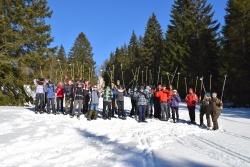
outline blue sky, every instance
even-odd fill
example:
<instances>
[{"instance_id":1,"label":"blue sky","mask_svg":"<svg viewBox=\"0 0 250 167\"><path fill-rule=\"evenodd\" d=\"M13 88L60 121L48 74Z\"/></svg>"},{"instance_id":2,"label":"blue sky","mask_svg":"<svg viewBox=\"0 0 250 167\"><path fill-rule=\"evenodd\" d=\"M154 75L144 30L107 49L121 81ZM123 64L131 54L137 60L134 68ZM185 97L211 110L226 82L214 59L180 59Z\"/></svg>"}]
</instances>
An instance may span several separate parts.
<instances>
[{"instance_id":1,"label":"blue sky","mask_svg":"<svg viewBox=\"0 0 250 167\"><path fill-rule=\"evenodd\" d=\"M98 66L102 64L109 56L110 52L115 50L115 48L129 42L132 31L134 30L137 35L143 35L148 18L152 15L153 11L156 14L157 18L161 25L164 33L166 31L170 18L171 7L174 1L175 0L56 0L48 0L49 5L53 12L52 18L48 21L52 28L52 35L54 39L51 46L63 45L67 53L72 46L77 36L80 32L84 32L87 36L93 48L94 58ZM225 9L227 0L207 0L214 6L215 14L214 18L218 20L223 26L224 22Z\"/></svg>"}]
</instances>

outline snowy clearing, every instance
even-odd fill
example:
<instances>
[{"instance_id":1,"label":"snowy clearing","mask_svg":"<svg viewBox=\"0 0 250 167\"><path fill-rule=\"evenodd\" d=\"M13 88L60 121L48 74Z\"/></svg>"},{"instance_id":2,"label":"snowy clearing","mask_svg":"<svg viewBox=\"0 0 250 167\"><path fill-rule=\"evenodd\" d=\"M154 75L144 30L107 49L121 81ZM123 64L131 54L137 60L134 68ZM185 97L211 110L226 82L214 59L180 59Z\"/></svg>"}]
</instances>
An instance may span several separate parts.
<instances>
[{"instance_id":1,"label":"snowy clearing","mask_svg":"<svg viewBox=\"0 0 250 167\"><path fill-rule=\"evenodd\" d=\"M134 119L130 118L126 120L112 119L111 121L99 119L95 121L87 121L83 115L80 120L63 115L34 114L29 108L19 107L0 107L0 166L9 167L32 167L36 166L51 167L87 166L116 167L131 167L194 166L232 166L243 167L250 166L250 109L225 109L219 120L220 125L220 130L215 132L202 129L197 126L188 124L188 111L183 103L180 108L180 118L183 119L179 123L163 122L156 119L149 119L147 123L137 123ZM199 115L197 109L196 120L198 123ZM130 108L127 102L126 109Z\"/></svg>"}]
</instances>

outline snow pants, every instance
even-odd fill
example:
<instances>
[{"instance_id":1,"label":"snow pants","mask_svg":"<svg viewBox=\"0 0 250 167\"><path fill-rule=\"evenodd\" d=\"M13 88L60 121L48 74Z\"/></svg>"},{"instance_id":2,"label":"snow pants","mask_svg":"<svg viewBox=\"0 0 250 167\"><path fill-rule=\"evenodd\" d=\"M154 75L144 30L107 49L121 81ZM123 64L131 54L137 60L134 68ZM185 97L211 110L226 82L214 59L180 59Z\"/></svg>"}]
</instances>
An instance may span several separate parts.
<instances>
[{"instance_id":1,"label":"snow pants","mask_svg":"<svg viewBox=\"0 0 250 167\"><path fill-rule=\"evenodd\" d=\"M191 123L195 123L195 106L189 106L186 108L188 108L190 120L191 120Z\"/></svg>"},{"instance_id":2,"label":"snow pants","mask_svg":"<svg viewBox=\"0 0 250 167\"><path fill-rule=\"evenodd\" d=\"M73 115L76 115L77 112L78 116L82 115L81 114L81 110L83 106L83 100L75 100L74 103Z\"/></svg>"},{"instance_id":3,"label":"snow pants","mask_svg":"<svg viewBox=\"0 0 250 167\"><path fill-rule=\"evenodd\" d=\"M35 109L36 113L37 111L42 112L44 109L44 105L45 97L44 93L37 93L36 96Z\"/></svg>"},{"instance_id":4,"label":"snow pants","mask_svg":"<svg viewBox=\"0 0 250 167\"><path fill-rule=\"evenodd\" d=\"M162 102L161 105L161 120L165 120L168 121L170 117L169 112L169 107L167 102Z\"/></svg>"},{"instance_id":5,"label":"snow pants","mask_svg":"<svg viewBox=\"0 0 250 167\"><path fill-rule=\"evenodd\" d=\"M65 100L65 112L68 114L73 115L73 101L74 101L72 97L66 97Z\"/></svg>"},{"instance_id":6,"label":"snow pants","mask_svg":"<svg viewBox=\"0 0 250 167\"><path fill-rule=\"evenodd\" d=\"M105 101L103 103L103 113L102 114L103 118L111 118L112 117L111 102Z\"/></svg>"},{"instance_id":7,"label":"snow pants","mask_svg":"<svg viewBox=\"0 0 250 167\"><path fill-rule=\"evenodd\" d=\"M50 113L51 112L51 108L52 108L52 112L55 113L55 98L47 98L47 112Z\"/></svg>"},{"instance_id":8,"label":"snow pants","mask_svg":"<svg viewBox=\"0 0 250 167\"><path fill-rule=\"evenodd\" d=\"M178 107L171 107L172 113L172 118L175 123L176 120L177 118L177 122L179 120L179 116Z\"/></svg>"},{"instance_id":9,"label":"snow pants","mask_svg":"<svg viewBox=\"0 0 250 167\"><path fill-rule=\"evenodd\" d=\"M204 124L203 119L204 115L206 115L207 125L207 127L211 127L211 114L210 113L200 112L200 125L203 125Z\"/></svg>"},{"instance_id":10,"label":"snow pants","mask_svg":"<svg viewBox=\"0 0 250 167\"><path fill-rule=\"evenodd\" d=\"M144 105L139 105L138 107L139 117L139 121L138 119L139 122L144 121L145 121L145 117L146 107L148 106Z\"/></svg>"},{"instance_id":11,"label":"snow pants","mask_svg":"<svg viewBox=\"0 0 250 167\"><path fill-rule=\"evenodd\" d=\"M118 116L121 117L125 118L126 116L124 108L124 101L117 101L118 111Z\"/></svg>"},{"instance_id":12,"label":"snow pants","mask_svg":"<svg viewBox=\"0 0 250 167\"><path fill-rule=\"evenodd\" d=\"M56 98L57 106L57 112L59 112L63 113L63 97L58 97Z\"/></svg>"}]
</instances>

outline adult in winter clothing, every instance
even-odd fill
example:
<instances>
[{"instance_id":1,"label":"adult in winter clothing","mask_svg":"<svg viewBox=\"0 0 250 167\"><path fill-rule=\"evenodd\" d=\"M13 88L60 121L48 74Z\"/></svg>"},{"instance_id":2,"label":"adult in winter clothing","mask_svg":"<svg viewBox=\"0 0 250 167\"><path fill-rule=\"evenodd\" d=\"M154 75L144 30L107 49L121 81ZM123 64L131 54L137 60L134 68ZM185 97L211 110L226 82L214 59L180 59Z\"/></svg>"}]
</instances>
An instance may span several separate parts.
<instances>
[{"instance_id":1,"label":"adult in winter clothing","mask_svg":"<svg viewBox=\"0 0 250 167\"><path fill-rule=\"evenodd\" d=\"M133 115L137 115L137 100L136 96L137 88L135 88L131 90L130 93L131 103L132 107L130 113L130 115L128 116L132 117Z\"/></svg>"},{"instance_id":2,"label":"adult in winter clothing","mask_svg":"<svg viewBox=\"0 0 250 167\"><path fill-rule=\"evenodd\" d=\"M154 104L154 109L155 113L154 111L154 117L160 119L161 117L161 105L159 97L156 96L158 93L159 92L162 90L162 86L163 85L159 84L154 92L153 100Z\"/></svg>"},{"instance_id":3,"label":"adult in winter clothing","mask_svg":"<svg viewBox=\"0 0 250 167\"><path fill-rule=\"evenodd\" d=\"M168 113L169 116L171 111L172 110L170 100L174 93L173 90L173 86L171 85L170 84L168 90L169 94L168 107L168 111L167 109Z\"/></svg>"},{"instance_id":4,"label":"adult in winter clothing","mask_svg":"<svg viewBox=\"0 0 250 167\"><path fill-rule=\"evenodd\" d=\"M111 105L112 101L112 97L113 95L111 90L109 86L108 85L104 91L103 96L103 111L102 115L104 119L109 118L107 119L111 119L112 115L111 107L112 103Z\"/></svg>"},{"instance_id":5,"label":"adult in winter clothing","mask_svg":"<svg viewBox=\"0 0 250 167\"><path fill-rule=\"evenodd\" d=\"M143 86L141 86L139 91L136 93L137 101L138 113L139 111L139 117L138 122L145 122L145 114L148 102L147 92L145 91Z\"/></svg>"},{"instance_id":6,"label":"adult in winter clothing","mask_svg":"<svg viewBox=\"0 0 250 167\"><path fill-rule=\"evenodd\" d=\"M114 116L115 112L117 115L117 99L116 101L117 95L117 89L115 85L113 83L112 86L112 95L113 93L112 100L112 117L116 117Z\"/></svg>"},{"instance_id":7,"label":"adult in winter clothing","mask_svg":"<svg viewBox=\"0 0 250 167\"><path fill-rule=\"evenodd\" d=\"M51 109L52 107L52 111L55 115L56 114L55 107L55 86L52 82L50 79L46 85L47 95L47 113L51 113Z\"/></svg>"},{"instance_id":8,"label":"adult in winter clothing","mask_svg":"<svg viewBox=\"0 0 250 167\"><path fill-rule=\"evenodd\" d=\"M157 92L156 92L155 96L159 98L161 107L161 120L166 121L168 121L170 117L168 109L169 109L168 104L168 103L170 99L169 92L166 88L166 86L163 86L163 89Z\"/></svg>"},{"instance_id":9,"label":"adult in winter clothing","mask_svg":"<svg viewBox=\"0 0 250 167\"><path fill-rule=\"evenodd\" d=\"M180 97L177 91L178 90L173 90L173 93L170 100L170 105L172 112L172 118L174 123L176 123L176 118L178 123L179 120L179 114L178 110L179 108L179 104L181 101Z\"/></svg>"},{"instance_id":10,"label":"adult in winter clothing","mask_svg":"<svg viewBox=\"0 0 250 167\"><path fill-rule=\"evenodd\" d=\"M45 93L44 83L44 79L39 78L41 79L38 80L36 79L35 78L34 83L36 87L36 91L35 106L35 113L40 112L41 114L44 110Z\"/></svg>"},{"instance_id":11,"label":"adult in winter clothing","mask_svg":"<svg viewBox=\"0 0 250 167\"><path fill-rule=\"evenodd\" d=\"M56 96L57 106L57 110L58 114L59 112L63 113L63 104L64 94L64 90L63 83L61 82L59 82L56 89Z\"/></svg>"},{"instance_id":12,"label":"adult in winter clothing","mask_svg":"<svg viewBox=\"0 0 250 167\"><path fill-rule=\"evenodd\" d=\"M213 125L213 130L215 130L219 129L218 123L218 119L221 113L222 107L223 109L223 104L221 100L217 98L217 93L213 93L212 95L211 104L210 102L211 110Z\"/></svg>"},{"instance_id":13,"label":"adult in winter clothing","mask_svg":"<svg viewBox=\"0 0 250 167\"><path fill-rule=\"evenodd\" d=\"M152 116L152 112L153 114L152 109L152 104L153 106L152 101L152 94L150 86L146 86L145 92L147 96L147 102L145 115L147 118L151 118Z\"/></svg>"},{"instance_id":14,"label":"adult in winter clothing","mask_svg":"<svg viewBox=\"0 0 250 167\"><path fill-rule=\"evenodd\" d=\"M83 98L83 113L86 114L88 113L90 106L89 107L90 101L90 91L89 87L90 89L89 81L87 80L85 80L83 86L84 97Z\"/></svg>"},{"instance_id":15,"label":"adult in winter clothing","mask_svg":"<svg viewBox=\"0 0 250 167\"><path fill-rule=\"evenodd\" d=\"M83 106L84 92L82 85L82 83L78 82L76 88L75 86L74 95L74 107L72 117L77 114L77 118L79 119L81 114L81 110Z\"/></svg>"},{"instance_id":16,"label":"adult in winter clothing","mask_svg":"<svg viewBox=\"0 0 250 167\"><path fill-rule=\"evenodd\" d=\"M125 91L122 87L121 85L120 85L117 90L117 97L116 97L118 109L118 117L124 119L126 119L126 116L124 108L124 95Z\"/></svg>"},{"instance_id":17,"label":"adult in winter clothing","mask_svg":"<svg viewBox=\"0 0 250 167\"><path fill-rule=\"evenodd\" d=\"M206 93L202 101L201 100L200 111L200 126L205 126L203 122L203 118L205 114L206 116L207 124L207 128L210 129L211 127L211 106L210 108L211 98L210 93Z\"/></svg>"},{"instance_id":18,"label":"adult in winter clothing","mask_svg":"<svg viewBox=\"0 0 250 167\"><path fill-rule=\"evenodd\" d=\"M97 112L98 108L99 100L100 95L97 89L97 88L96 84L92 89L91 91L90 98L90 110L88 114L88 118L86 119L90 120L93 119L97 119Z\"/></svg>"},{"instance_id":19,"label":"adult in winter clothing","mask_svg":"<svg viewBox=\"0 0 250 167\"><path fill-rule=\"evenodd\" d=\"M74 86L72 80L69 80L66 84L64 88L65 98L65 112L68 114L73 115L72 110L73 112L73 108L74 94Z\"/></svg>"},{"instance_id":20,"label":"adult in winter clothing","mask_svg":"<svg viewBox=\"0 0 250 167\"><path fill-rule=\"evenodd\" d=\"M190 119L192 124L196 124L195 119L195 108L198 101L198 97L197 96L194 92L192 88L189 88L189 93L186 97L185 99L189 113Z\"/></svg>"}]
</instances>

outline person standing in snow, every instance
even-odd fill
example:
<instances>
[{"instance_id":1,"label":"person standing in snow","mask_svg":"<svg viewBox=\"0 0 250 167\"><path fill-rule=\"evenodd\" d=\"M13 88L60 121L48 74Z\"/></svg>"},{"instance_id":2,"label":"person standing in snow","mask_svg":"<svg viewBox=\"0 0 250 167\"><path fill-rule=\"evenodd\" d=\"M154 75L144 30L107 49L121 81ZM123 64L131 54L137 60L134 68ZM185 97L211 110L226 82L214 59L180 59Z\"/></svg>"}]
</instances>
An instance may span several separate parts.
<instances>
[{"instance_id":1,"label":"person standing in snow","mask_svg":"<svg viewBox=\"0 0 250 167\"><path fill-rule=\"evenodd\" d=\"M211 110L213 125L213 130L218 130L219 128L218 123L218 119L221 113L222 107L223 109L223 104L221 100L217 98L217 93L213 92L215 93L212 93L212 97L210 105L211 106Z\"/></svg>"},{"instance_id":2,"label":"person standing in snow","mask_svg":"<svg viewBox=\"0 0 250 167\"><path fill-rule=\"evenodd\" d=\"M169 92L166 88L166 86L163 86L163 89L155 93L157 94L155 96L159 98L160 102L161 110L161 120L164 121L168 121L170 117L168 110L168 103L170 99Z\"/></svg>"},{"instance_id":3,"label":"person standing in snow","mask_svg":"<svg viewBox=\"0 0 250 167\"><path fill-rule=\"evenodd\" d=\"M65 112L70 115L72 115L74 98L74 85L71 79L70 81L69 79L68 83L67 81L64 88L65 92L64 90L65 96Z\"/></svg>"},{"instance_id":4,"label":"person standing in snow","mask_svg":"<svg viewBox=\"0 0 250 167\"><path fill-rule=\"evenodd\" d=\"M55 86L51 80L50 79L46 85L47 93L47 112L48 114L51 113L51 107L52 109L52 113L55 114L56 114L55 107Z\"/></svg>"},{"instance_id":5,"label":"person standing in snow","mask_svg":"<svg viewBox=\"0 0 250 167\"><path fill-rule=\"evenodd\" d=\"M172 118L174 123L176 123L176 120L178 123L179 119L179 111L178 113L179 108L179 104L181 101L180 97L177 91L178 90L173 90L173 93L170 100L170 105L172 112Z\"/></svg>"},{"instance_id":6,"label":"person standing in snow","mask_svg":"<svg viewBox=\"0 0 250 167\"><path fill-rule=\"evenodd\" d=\"M203 122L203 118L205 114L206 116L207 124L207 128L210 129L211 129L211 106L210 108L211 98L210 93L206 93L202 101L201 100L200 111L200 126L203 127L206 125Z\"/></svg>"},{"instance_id":7,"label":"person standing in snow","mask_svg":"<svg viewBox=\"0 0 250 167\"><path fill-rule=\"evenodd\" d=\"M36 80L38 79L34 79L34 83L36 87L36 91L35 104L35 113L42 113L44 110L45 93L44 83L44 79L40 78L41 79Z\"/></svg>"},{"instance_id":8,"label":"person standing in snow","mask_svg":"<svg viewBox=\"0 0 250 167\"><path fill-rule=\"evenodd\" d=\"M83 109L83 114L88 114L90 106L90 85L88 80L85 80L83 86L83 90L84 94L83 99L83 107L82 111Z\"/></svg>"},{"instance_id":9,"label":"person standing in snow","mask_svg":"<svg viewBox=\"0 0 250 167\"><path fill-rule=\"evenodd\" d=\"M116 101L117 95L117 88L113 82L112 85L112 96L113 94L112 99L112 117L115 117L115 112L117 115L117 99Z\"/></svg>"},{"instance_id":10,"label":"person standing in snow","mask_svg":"<svg viewBox=\"0 0 250 167\"><path fill-rule=\"evenodd\" d=\"M74 117L77 113L77 118L79 119L81 114L81 110L83 106L84 92L83 88L82 83L81 83L78 81L74 91L74 101L73 112L71 117Z\"/></svg>"},{"instance_id":11,"label":"person standing in snow","mask_svg":"<svg viewBox=\"0 0 250 167\"><path fill-rule=\"evenodd\" d=\"M198 101L198 97L197 96L194 92L192 88L189 88L189 93L186 97L185 99L189 113L190 119L192 124L196 124L195 119L195 108Z\"/></svg>"},{"instance_id":12,"label":"person standing in snow","mask_svg":"<svg viewBox=\"0 0 250 167\"><path fill-rule=\"evenodd\" d=\"M116 97L118 109L118 117L122 119L126 119L126 116L124 108L124 95L125 91L121 85L119 85L117 91L117 97Z\"/></svg>"},{"instance_id":13,"label":"person standing in snow","mask_svg":"<svg viewBox=\"0 0 250 167\"><path fill-rule=\"evenodd\" d=\"M137 99L138 113L139 115L138 122L146 122L145 119L145 114L148 102L147 92L146 91L142 85L140 88L141 89L137 91L136 95Z\"/></svg>"},{"instance_id":14,"label":"person standing in snow","mask_svg":"<svg viewBox=\"0 0 250 167\"><path fill-rule=\"evenodd\" d=\"M153 99L154 103L154 109L155 113L154 111L154 117L160 119L161 119L161 107L160 98L156 96L161 90L162 92L162 85L160 84L159 83L154 93L154 99L153 97L154 101Z\"/></svg>"},{"instance_id":15,"label":"person standing in snow","mask_svg":"<svg viewBox=\"0 0 250 167\"><path fill-rule=\"evenodd\" d=\"M173 95L173 86L171 85L170 84L168 90L169 94L168 107L168 114L170 117L171 113L170 115L172 108L171 107L170 100Z\"/></svg>"},{"instance_id":16,"label":"person standing in snow","mask_svg":"<svg viewBox=\"0 0 250 167\"><path fill-rule=\"evenodd\" d=\"M103 119L111 119L112 113L111 109L112 97L113 95L111 90L109 86L107 86L104 91L103 96L103 114L102 112Z\"/></svg>"},{"instance_id":17,"label":"person standing in snow","mask_svg":"<svg viewBox=\"0 0 250 167\"><path fill-rule=\"evenodd\" d=\"M64 113L63 108L64 93L64 89L63 84L62 82L59 82L56 89L56 95L57 109L57 113L62 113L62 114Z\"/></svg>"},{"instance_id":18,"label":"person standing in snow","mask_svg":"<svg viewBox=\"0 0 250 167\"><path fill-rule=\"evenodd\" d=\"M87 118L87 120L91 120L92 119L96 120L97 118L97 113L99 102L100 95L97 89L97 87L95 84L91 91L90 98L90 108Z\"/></svg>"},{"instance_id":19,"label":"person standing in snow","mask_svg":"<svg viewBox=\"0 0 250 167\"><path fill-rule=\"evenodd\" d=\"M131 89L130 94L132 109L131 107L130 115L128 116L133 117L133 115L137 115L137 99L135 95L136 95L137 90L136 86L134 89Z\"/></svg>"},{"instance_id":20,"label":"person standing in snow","mask_svg":"<svg viewBox=\"0 0 250 167\"><path fill-rule=\"evenodd\" d=\"M152 101L151 102L152 98L152 94L150 86L146 86L145 92L147 96L147 102L145 114L146 118L151 118L152 116L152 103L151 105Z\"/></svg>"}]
</instances>

